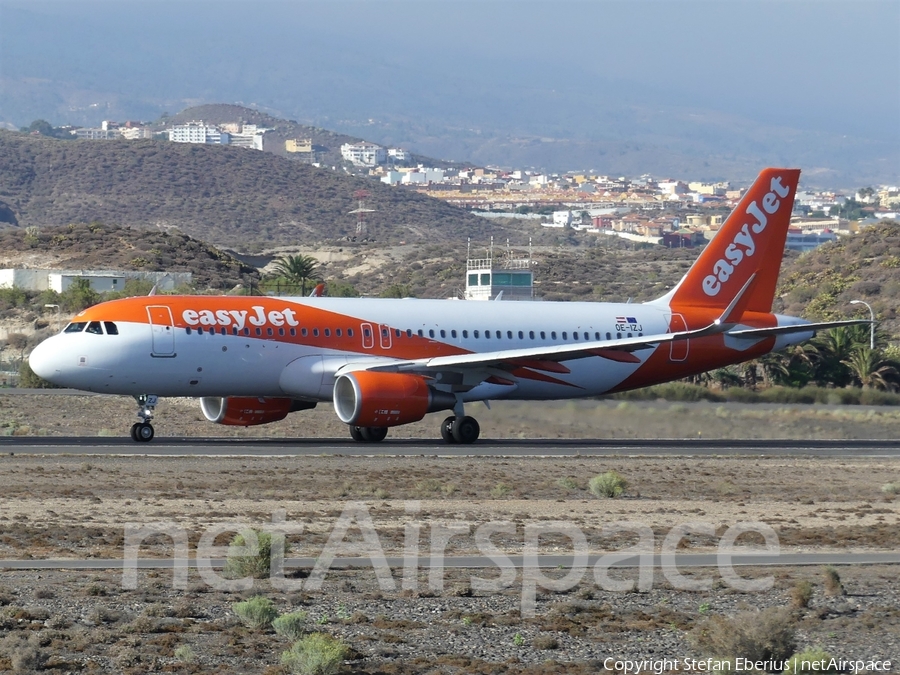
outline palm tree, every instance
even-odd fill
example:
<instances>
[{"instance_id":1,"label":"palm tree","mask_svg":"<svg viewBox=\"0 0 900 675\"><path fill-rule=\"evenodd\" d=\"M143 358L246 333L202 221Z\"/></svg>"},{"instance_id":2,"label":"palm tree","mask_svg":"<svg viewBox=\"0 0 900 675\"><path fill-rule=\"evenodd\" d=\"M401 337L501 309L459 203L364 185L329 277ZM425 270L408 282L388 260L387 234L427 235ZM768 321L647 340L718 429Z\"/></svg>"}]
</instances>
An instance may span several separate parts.
<instances>
[{"instance_id":1,"label":"palm tree","mask_svg":"<svg viewBox=\"0 0 900 675\"><path fill-rule=\"evenodd\" d=\"M872 350L866 345L858 345L852 352L849 358L841 362L850 370L854 380L864 388L870 388L884 390L894 390L900 382L900 364L884 356L883 352L879 349Z\"/></svg>"},{"instance_id":2,"label":"palm tree","mask_svg":"<svg viewBox=\"0 0 900 675\"><path fill-rule=\"evenodd\" d=\"M277 275L285 279L288 283L301 286L301 295L306 296L307 283L322 280L317 268L319 264L317 260L311 256L299 255L287 256L280 258L275 261L274 270Z\"/></svg>"}]
</instances>

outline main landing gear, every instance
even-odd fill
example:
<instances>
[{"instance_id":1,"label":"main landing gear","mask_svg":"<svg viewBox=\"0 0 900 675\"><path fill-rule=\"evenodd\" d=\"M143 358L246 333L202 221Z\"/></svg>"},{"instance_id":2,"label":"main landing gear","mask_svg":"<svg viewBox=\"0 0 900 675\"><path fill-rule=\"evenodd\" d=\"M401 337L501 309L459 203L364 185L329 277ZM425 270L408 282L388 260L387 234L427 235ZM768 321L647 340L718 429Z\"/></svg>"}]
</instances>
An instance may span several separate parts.
<instances>
[{"instance_id":1,"label":"main landing gear","mask_svg":"<svg viewBox=\"0 0 900 675\"><path fill-rule=\"evenodd\" d=\"M382 441L386 436L388 431L388 427L364 427L351 425L349 428L352 439L358 442L369 442L373 443Z\"/></svg>"},{"instance_id":2,"label":"main landing gear","mask_svg":"<svg viewBox=\"0 0 900 675\"><path fill-rule=\"evenodd\" d=\"M139 407L137 414L141 421L132 425L130 434L133 441L138 442L150 442L154 437L155 433L151 421L153 418L155 408L158 402L158 396L154 395L140 395L134 397Z\"/></svg>"},{"instance_id":3,"label":"main landing gear","mask_svg":"<svg viewBox=\"0 0 900 675\"><path fill-rule=\"evenodd\" d=\"M477 421L473 417L467 416L459 416L455 415L446 418L441 425L441 436L446 443L455 444L455 443L466 444L474 443L478 439L480 432L480 427Z\"/></svg>"}]
</instances>

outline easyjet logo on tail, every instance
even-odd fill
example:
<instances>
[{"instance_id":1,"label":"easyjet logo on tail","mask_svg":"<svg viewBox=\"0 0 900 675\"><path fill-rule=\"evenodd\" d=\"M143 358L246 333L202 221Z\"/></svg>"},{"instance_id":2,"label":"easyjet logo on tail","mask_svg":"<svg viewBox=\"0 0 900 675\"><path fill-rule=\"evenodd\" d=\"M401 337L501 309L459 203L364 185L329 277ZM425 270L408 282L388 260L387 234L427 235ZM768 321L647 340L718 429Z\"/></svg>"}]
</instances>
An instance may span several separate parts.
<instances>
[{"instance_id":1,"label":"easyjet logo on tail","mask_svg":"<svg viewBox=\"0 0 900 675\"><path fill-rule=\"evenodd\" d=\"M756 221L744 224L740 230L736 232L733 240L724 251L724 257L714 263L712 273L703 278L702 287L705 294L712 297L719 293L723 284L729 280L738 266L747 258L753 256L757 248L754 236L762 233L766 228L769 216L776 214L782 205L784 198L788 196L790 188L783 185L781 176L776 176L771 179L769 192L764 195L761 201L762 209L754 200L746 207L746 215L752 217Z\"/></svg>"}]
</instances>

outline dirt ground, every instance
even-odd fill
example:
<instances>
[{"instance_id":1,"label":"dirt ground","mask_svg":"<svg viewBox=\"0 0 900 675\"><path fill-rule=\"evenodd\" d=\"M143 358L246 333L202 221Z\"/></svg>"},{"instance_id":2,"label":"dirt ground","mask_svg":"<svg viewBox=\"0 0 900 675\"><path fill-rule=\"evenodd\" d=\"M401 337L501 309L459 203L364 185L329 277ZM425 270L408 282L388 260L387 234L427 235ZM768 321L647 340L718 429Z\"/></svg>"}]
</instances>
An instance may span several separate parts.
<instances>
[{"instance_id":1,"label":"dirt ground","mask_svg":"<svg viewBox=\"0 0 900 675\"><path fill-rule=\"evenodd\" d=\"M240 526L265 527L279 511L304 531L289 537L289 556L318 556L350 506L369 517L384 555L401 555L412 540L426 556L438 542L450 556L480 552L475 530L490 521L512 524L490 540L500 553L522 554L526 527L562 523L583 533L591 553L601 554L635 543L627 534L612 534L607 527L623 520L651 528L657 550L674 526L709 522L711 533L687 536L679 545L680 552L711 552L729 526L759 520L775 530L781 551L896 551L900 543L900 463L893 458L623 457L522 458L13 456L0 455L0 558L122 558L126 529L163 522L186 531L191 550L211 525L227 529L215 542L224 545ZM497 579L498 570L446 569L438 579L422 567L404 591L401 568L393 570L394 588L382 588L373 569L329 571L320 590L301 572L287 591L263 579L242 592L216 589L192 571L186 588L175 588L171 571L140 571L135 589L124 588L121 571L0 570L0 672L184 673L286 673L279 656L291 643L273 631L246 628L235 615L233 603L259 594L271 599L279 612L306 611L308 628L341 638L351 649L344 671L356 673L597 673L607 659L698 658L706 655L695 639L709 617L729 617L740 611L785 607L797 650L818 645L840 659L893 659L893 673L900 658L900 587L895 566L838 567L843 590L835 590L821 567L741 569L742 577L774 579L768 590L742 592L714 570L682 570L687 576L712 580L707 590L683 590L657 571L650 587L637 592L612 591L590 573L559 590L537 588L535 617L522 612L523 574L493 591L479 590L472 577ZM900 417L892 410L651 403L583 402L575 404L503 404L476 412L487 437L714 437L854 437L896 438ZM105 397L0 395L0 418L9 434L124 435L133 418L130 402ZM238 430L202 422L197 403L178 400L161 404L156 431L163 436L255 434L290 437L344 436L329 407L291 416L279 425ZM599 499L587 488L590 478L613 469L629 483L619 499ZM144 540L141 556L172 556L172 540L157 535ZM569 553L571 541L553 533L539 539L542 553ZM437 416L397 433L436 437ZM812 584L807 607L793 600L802 581ZM359 545L363 532L353 526L346 540ZM565 575L567 570L544 570L549 580ZM762 540L750 535L739 542L749 546ZM632 579L634 571L611 574Z\"/></svg>"}]
</instances>

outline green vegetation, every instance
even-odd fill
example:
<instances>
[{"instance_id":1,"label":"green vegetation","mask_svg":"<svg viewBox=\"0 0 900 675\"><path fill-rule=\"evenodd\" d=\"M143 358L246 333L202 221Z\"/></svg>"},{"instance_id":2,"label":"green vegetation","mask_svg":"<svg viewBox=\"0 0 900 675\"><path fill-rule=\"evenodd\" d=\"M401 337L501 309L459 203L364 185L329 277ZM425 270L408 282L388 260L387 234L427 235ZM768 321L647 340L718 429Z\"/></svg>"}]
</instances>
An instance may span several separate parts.
<instances>
[{"instance_id":1,"label":"green vegetation","mask_svg":"<svg viewBox=\"0 0 900 675\"><path fill-rule=\"evenodd\" d=\"M293 643L291 649L282 653L281 662L293 673L300 675L332 675L340 671L346 658L349 654L349 648L343 642L324 633L313 633Z\"/></svg>"},{"instance_id":2,"label":"green vegetation","mask_svg":"<svg viewBox=\"0 0 900 675\"><path fill-rule=\"evenodd\" d=\"M281 289L284 284L285 294L289 292L303 296L307 295L308 286L322 280L318 270L319 265L316 259L310 256L300 255L293 255L280 258L275 261L275 274L273 279L269 281L269 285L276 284L278 294L282 294Z\"/></svg>"},{"instance_id":3,"label":"green vegetation","mask_svg":"<svg viewBox=\"0 0 900 675\"><path fill-rule=\"evenodd\" d=\"M246 601L240 602L232 604L232 609L236 615L247 627L255 630L264 629L268 627L278 615L273 603L271 600L263 596L256 596Z\"/></svg>"},{"instance_id":4,"label":"green vegetation","mask_svg":"<svg viewBox=\"0 0 900 675\"><path fill-rule=\"evenodd\" d=\"M813 595L813 586L808 580L800 580L791 588L791 595L792 605L796 608L800 609L808 607Z\"/></svg>"},{"instance_id":5,"label":"green vegetation","mask_svg":"<svg viewBox=\"0 0 900 675\"><path fill-rule=\"evenodd\" d=\"M772 659L781 660L789 658L795 649L795 630L788 609L772 607L759 611L750 611L740 612L731 618L719 615L711 616L696 625L688 637L704 655L719 659L729 659L744 658L755 661Z\"/></svg>"},{"instance_id":6,"label":"green vegetation","mask_svg":"<svg viewBox=\"0 0 900 675\"><path fill-rule=\"evenodd\" d=\"M250 577L261 579L269 577L271 568L271 557L272 533L267 531L259 531L249 528L236 534L229 546L224 572L227 577L235 579ZM282 538L284 553L287 553L288 546L286 540ZM245 547L250 550L244 551Z\"/></svg>"},{"instance_id":7,"label":"green vegetation","mask_svg":"<svg viewBox=\"0 0 900 675\"><path fill-rule=\"evenodd\" d=\"M276 618L272 623L273 628L277 634L291 640L299 640L306 632L307 612L303 611L297 611L290 613L284 614Z\"/></svg>"},{"instance_id":8,"label":"green vegetation","mask_svg":"<svg viewBox=\"0 0 900 675\"><path fill-rule=\"evenodd\" d=\"M599 475L594 476L589 482L589 491L597 497L616 498L623 494L628 485L627 480L615 471L611 470Z\"/></svg>"},{"instance_id":9,"label":"green vegetation","mask_svg":"<svg viewBox=\"0 0 900 675\"><path fill-rule=\"evenodd\" d=\"M830 565L824 567L823 570L824 585L826 594L833 597L845 595L845 590L842 583L837 569Z\"/></svg>"}]
</instances>

